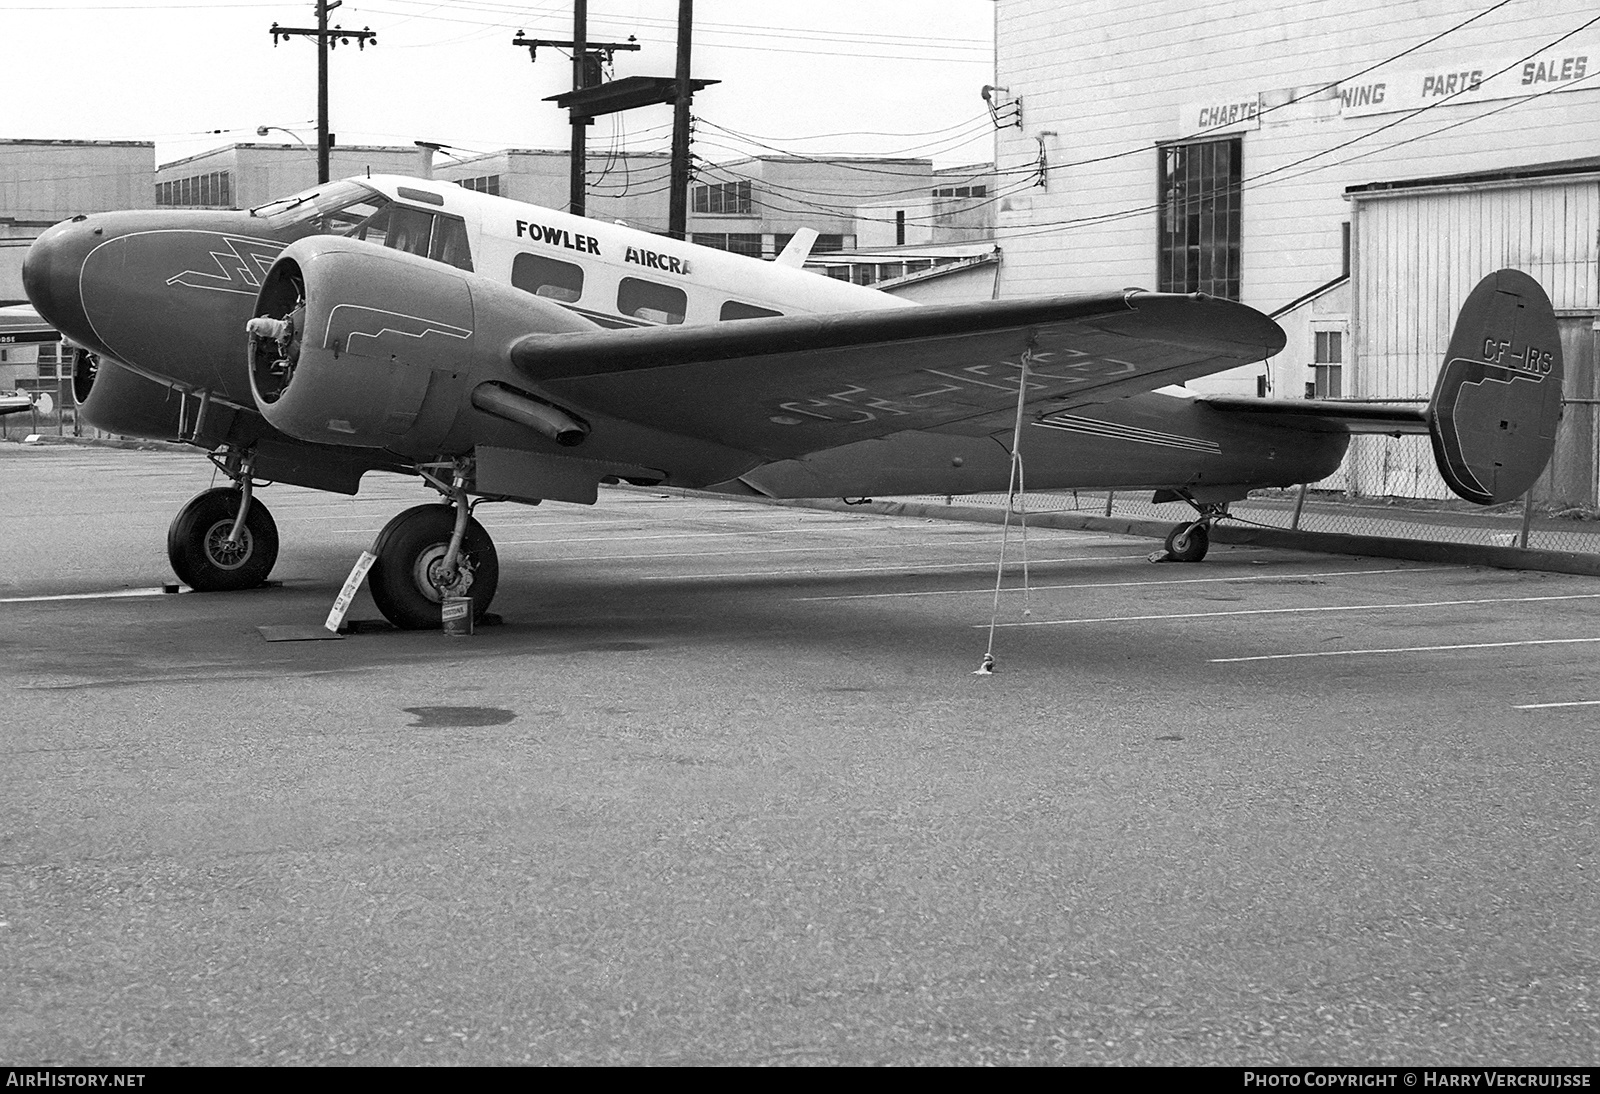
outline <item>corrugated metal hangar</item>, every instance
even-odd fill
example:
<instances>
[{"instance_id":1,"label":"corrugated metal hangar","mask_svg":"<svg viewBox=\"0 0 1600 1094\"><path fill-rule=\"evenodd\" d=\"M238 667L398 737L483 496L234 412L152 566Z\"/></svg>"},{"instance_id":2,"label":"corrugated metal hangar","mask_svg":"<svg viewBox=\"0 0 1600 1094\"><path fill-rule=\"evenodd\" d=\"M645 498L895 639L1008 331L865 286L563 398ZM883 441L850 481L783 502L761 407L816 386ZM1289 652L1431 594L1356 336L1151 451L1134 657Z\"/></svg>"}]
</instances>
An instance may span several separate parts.
<instances>
[{"instance_id":1,"label":"corrugated metal hangar","mask_svg":"<svg viewBox=\"0 0 1600 1094\"><path fill-rule=\"evenodd\" d=\"M1572 4L1394 4L1381 0L1239 0L1202 4L1165 0L1113 6L1060 5L1049 0L996 0L996 86L986 92L996 122L997 236L1005 255L1000 291L1011 296L1131 285L1228 295L1276 316L1289 333L1289 347L1266 366L1190 385L1200 390L1396 399L1427 397L1457 308L1478 276L1505 265L1538 277L1563 315L1570 400L1594 398L1594 321L1600 310L1600 29L1591 10ZM1426 452L1378 438L1396 449L1384 482L1359 484L1364 492L1444 496ZM1585 491L1593 502L1594 460L1591 440Z\"/></svg>"}]
</instances>

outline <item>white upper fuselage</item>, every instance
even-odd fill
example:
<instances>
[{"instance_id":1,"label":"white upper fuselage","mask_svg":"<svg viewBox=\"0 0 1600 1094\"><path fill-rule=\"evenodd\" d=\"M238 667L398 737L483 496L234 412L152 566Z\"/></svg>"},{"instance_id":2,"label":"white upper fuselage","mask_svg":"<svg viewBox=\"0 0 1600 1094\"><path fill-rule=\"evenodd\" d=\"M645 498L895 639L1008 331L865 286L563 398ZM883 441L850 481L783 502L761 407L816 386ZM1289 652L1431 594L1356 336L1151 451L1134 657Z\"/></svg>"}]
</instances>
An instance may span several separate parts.
<instances>
[{"instance_id":1,"label":"white upper fuselage","mask_svg":"<svg viewBox=\"0 0 1600 1094\"><path fill-rule=\"evenodd\" d=\"M545 296L603 326L698 325L757 315L844 312L915 306L911 301L793 267L682 242L615 223L586 218L467 189L445 181L376 175L359 180L400 203L460 218L469 236L474 273Z\"/></svg>"}]
</instances>

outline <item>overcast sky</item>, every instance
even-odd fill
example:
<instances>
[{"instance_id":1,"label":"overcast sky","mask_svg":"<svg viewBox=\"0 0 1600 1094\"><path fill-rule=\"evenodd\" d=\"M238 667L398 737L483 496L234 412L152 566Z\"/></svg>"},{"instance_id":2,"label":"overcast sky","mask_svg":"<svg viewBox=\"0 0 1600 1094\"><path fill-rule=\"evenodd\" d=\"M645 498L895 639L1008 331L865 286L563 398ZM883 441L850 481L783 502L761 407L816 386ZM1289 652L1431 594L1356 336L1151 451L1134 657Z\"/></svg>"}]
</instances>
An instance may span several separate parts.
<instances>
[{"instance_id":1,"label":"overcast sky","mask_svg":"<svg viewBox=\"0 0 1600 1094\"><path fill-rule=\"evenodd\" d=\"M979 91L992 77L992 0L695 0L694 76L722 81L695 97L696 153L724 161L762 148L732 131L788 152L929 155L943 166L990 160L993 139ZM315 142L316 64L314 40L300 37L273 47L269 26L315 27L315 7L308 1L7 0L0 8L0 39L6 43L6 89L0 100L0 138L154 140L162 163L234 141L254 141L257 125L283 126ZM341 144L405 144L423 138L473 153L507 147L566 148L570 131L563 112L541 99L571 88L571 63L555 50L540 50L537 63L509 43L518 29L531 38L571 39L573 0L520 3L497 0L344 0L329 22L378 32L376 47L337 46L331 64L331 125ZM677 0L589 0L590 40L640 39L639 53L617 53L614 76L674 74ZM636 150L667 150L672 108L662 105L599 119L589 132L592 154L620 144Z\"/></svg>"}]
</instances>

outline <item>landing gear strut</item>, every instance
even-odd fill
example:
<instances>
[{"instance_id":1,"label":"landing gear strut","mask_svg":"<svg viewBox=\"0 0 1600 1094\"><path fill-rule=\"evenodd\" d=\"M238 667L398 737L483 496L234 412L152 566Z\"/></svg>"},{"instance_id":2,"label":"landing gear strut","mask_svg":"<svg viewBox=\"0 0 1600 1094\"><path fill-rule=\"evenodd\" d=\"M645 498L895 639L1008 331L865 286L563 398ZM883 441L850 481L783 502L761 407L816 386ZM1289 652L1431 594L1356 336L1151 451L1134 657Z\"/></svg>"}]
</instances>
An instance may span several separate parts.
<instances>
[{"instance_id":1,"label":"landing gear strut","mask_svg":"<svg viewBox=\"0 0 1600 1094\"><path fill-rule=\"evenodd\" d=\"M168 529L168 558L176 575L194 590L203 592L232 591L257 587L267 579L276 560L279 544L275 522L264 505L253 500L252 453L230 450L223 459L212 459L236 484L234 488L218 487L197 495L179 511Z\"/></svg>"},{"instance_id":2,"label":"landing gear strut","mask_svg":"<svg viewBox=\"0 0 1600 1094\"><path fill-rule=\"evenodd\" d=\"M1175 526L1165 539L1164 550L1151 556L1153 561L1200 562L1208 553L1210 542L1210 528L1216 521L1228 516L1228 502L1196 502L1190 497L1184 497L1199 515L1195 521L1183 523Z\"/></svg>"},{"instance_id":3,"label":"landing gear strut","mask_svg":"<svg viewBox=\"0 0 1600 1094\"><path fill-rule=\"evenodd\" d=\"M467 475L466 461L458 461L449 486L428 474L429 481L449 500L444 504L418 505L395 516L379 534L372 550L377 557L368 577L374 602L388 621L402 629L438 629L441 625L441 603L447 597L470 597L475 620L481 620L494 596L498 581L498 557L491 537L472 516L466 491Z\"/></svg>"}]
</instances>

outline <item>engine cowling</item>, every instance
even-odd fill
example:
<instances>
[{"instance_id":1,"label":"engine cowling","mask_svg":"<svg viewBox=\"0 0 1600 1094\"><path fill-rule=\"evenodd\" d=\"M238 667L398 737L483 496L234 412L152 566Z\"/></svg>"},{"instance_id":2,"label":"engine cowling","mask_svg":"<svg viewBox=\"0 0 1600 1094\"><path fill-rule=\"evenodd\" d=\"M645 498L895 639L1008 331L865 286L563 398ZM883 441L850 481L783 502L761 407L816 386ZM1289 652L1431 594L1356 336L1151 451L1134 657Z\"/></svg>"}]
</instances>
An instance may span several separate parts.
<instances>
[{"instance_id":1,"label":"engine cowling","mask_svg":"<svg viewBox=\"0 0 1600 1094\"><path fill-rule=\"evenodd\" d=\"M269 270L258 297L250 335L250 383L260 411L275 428L302 441L384 449L413 457L459 454L472 447L471 430L456 428L462 412L473 405L472 389L486 383L516 384L507 353L512 340L531 332L559 333L593 330L592 324L549 301L433 261L362 241L340 237L307 237L288 246Z\"/></svg>"},{"instance_id":2,"label":"engine cowling","mask_svg":"<svg viewBox=\"0 0 1600 1094\"><path fill-rule=\"evenodd\" d=\"M91 358L79 350L74 363L74 394L80 418L84 423L120 436L168 440L177 439L182 427L182 400L177 392L105 358L95 359L93 372L86 372Z\"/></svg>"}]
</instances>

